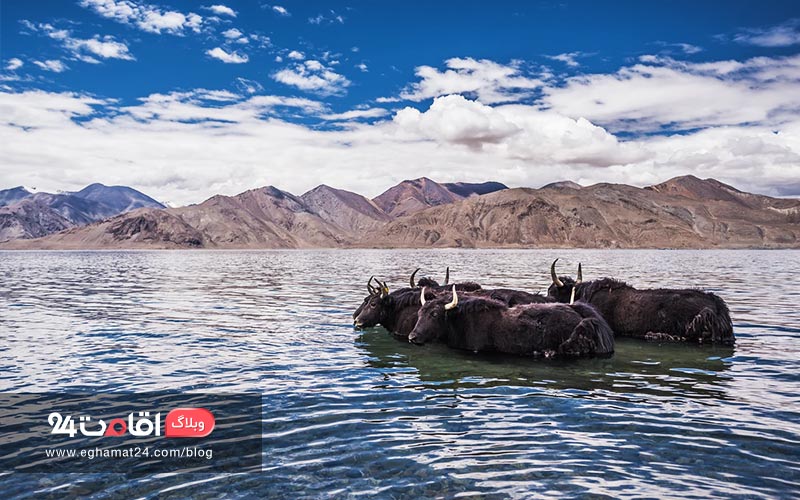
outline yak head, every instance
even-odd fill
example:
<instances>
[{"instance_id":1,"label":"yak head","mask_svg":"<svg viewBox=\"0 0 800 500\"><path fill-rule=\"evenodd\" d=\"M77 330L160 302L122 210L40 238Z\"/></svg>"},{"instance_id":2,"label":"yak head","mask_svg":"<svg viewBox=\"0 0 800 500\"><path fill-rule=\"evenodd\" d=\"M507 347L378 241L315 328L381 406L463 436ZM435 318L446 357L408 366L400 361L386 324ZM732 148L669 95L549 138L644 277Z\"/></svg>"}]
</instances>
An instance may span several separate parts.
<instances>
[{"instance_id":1,"label":"yak head","mask_svg":"<svg viewBox=\"0 0 800 500\"><path fill-rule=\"evenodd\" d=\"M423 344L440 339L447 335L447 313L453 309L458 305L458 299L455 284L452 289L452 297L445 295L439 297L432 300L426 300L426 292L424 287L420 294L420 298L421 306L418 312L418 317L416 325L409 335L409 342L417 344Z\"/></svg>"},{"instance_id":2,"label":"yak head","mask_svg":"<svg viewBox=\"0 0 800 500\"><path fill-rule=\"evenodd\" d=\"M575 299L575 294L576 288L582 281L582 268L579 262L578 269L577 280L567 276L558 277L555 268L556 263L559 259L553 261L550 269L552 282L548 289L548 296L555 298L559 302L572 304Z\"/></svg>"},{"instance_id":3,"label":"yak head","mask_svg":"<svg viewBox=\"0 0 800 500\"><path fill-rule=\"evenodd\" d=\"M374 326L381 322L392 298L389 295L389 289L385 282L374 279L378 286L372 286L371 283L375 277L372 277L368 280L367 287L369 295L365 297L362 303L353 314L354 321L354 325L359 328L365 328Z\"/></svg>"}]
</instances>

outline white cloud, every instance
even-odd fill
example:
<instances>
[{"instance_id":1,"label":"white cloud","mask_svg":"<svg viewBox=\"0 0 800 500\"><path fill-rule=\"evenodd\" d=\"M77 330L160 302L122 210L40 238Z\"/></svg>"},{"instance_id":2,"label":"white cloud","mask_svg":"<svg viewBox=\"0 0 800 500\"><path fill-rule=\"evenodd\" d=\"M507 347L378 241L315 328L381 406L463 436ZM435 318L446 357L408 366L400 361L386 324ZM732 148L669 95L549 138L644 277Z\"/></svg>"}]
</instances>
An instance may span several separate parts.
<instances>
[{"instance_id":1,"label":"white cloud","mask_svg":"<svg viewBox=\"0 0 800 500\"><path fill-rule=\"evenodd\" d=\"M800 44L800 19L791 19L779 25L764 29L749 29L737 34L734 38L735 41L742 43L765 47L786 47Z\"/></svg>"},{"instance_id":2,"label":"white cloud","mask_svg":"<svg viewBox=\"0 0 800 500\"><path fill-rule=\"evenodd\" d=\"M59 42L62 47L68 51L77 59L91 63L99 63L96 57L104 59L136 60L125 43L117 41L113 36L104 36L96 35L89 39L75 38L70 30L56 28L50 24L45 23L35 24L26 21L26 27L34 31L43 33L50 38Z\"/></svg>"},{"instance_id":3,"label":"white cloud","mask_svg":"<svg viewBox=\"0 0 800 500\"><path fill-rule=\"evenodd\" d=\"M654 44L665 48L660 53L667 54L676 52L675 48L682 54L687 54L689 55L699 53L703 51L703 48L699 46L687 43L670 43L662 41L658 41Z\"/></svg>"},{"instance_id":4,"label":"white cloud","mask_svg":"<svg viewBox=\"0 0 800 500\"><path fill-rule=\"evenodd\" d=\"M220 47L215 48L206 51L206 54L213 58L217 59L225 63L236 64L240 64L249 62L249 57L245 54L240 54L234 51L228 52Z\"/></svg>"},{"instance_id":5,"label":"white cloud","mask_svg":"<svg viewBox=\"0 0 800 500\"><path fill-rule=\"evenodd\" d=\"M399 98L416 102L435 97L452 94L472 94L480 101L488 104L517 101L531 96L532 91L543 86L543 80L522 75L520 69L514 65L504 65L484 59L480 60L469 58L452 58L445 61L446 71L441 71L430 66L418 66L414 72L421 80L402 91ZM383 98L380 102L391 102L397 98Z\"/></svg>"},{"instance_id":6,"label":"white cloud","mask_svg":"<svg viewBox=\"0 0 800 500\"><path fill-rule=\"evenodd\" d=\"M236 87L242 92L248 94L252 94L257 93L263 91L263 86L259 82L241 77L237 77L235 82Z\"/></svg>"},{"instance_id":7,"label":"white cloud","mask_svg":"<svg viewBox=\"0 0 800 500\"><path fill-rule=\"evenodd\" d=\"M33 63L41 69L47 71L58 73L65 72L68 68L62 61L58 60L48 60L42 61L34 60Z\"/></svg>"},{"instance_id":8,"label":"white cloud","mask_svg":"<svg viewBox=\"0 0 800 500\"><path fill-rule=\"evenodd\" d=\"M695 54L701 52L703 49L700 47L692 44L684 43L677 43L676 46L680 48L685 54Z\"/></svg>"},{"instance_id":9,"label":"white cloud","mask_svg":"<svg viewBox=\"0 0 800 500\"><path fill-rule=\"evenodd\" d=\"M570 67L578 67L579 63L575 59L583 54L580 52L571 52L569 53L564 53L552 56L545 56L550 59L562 62Z\"/></svg>"},{"instance_id":10,"label":"white cloud","mask_svg":"<svg viewBox=\"0 0 800 500\"><path fill-rule=\"evenodd\" d=\"M325 24L344 24L345 18L340 14L339 14L332 9L325 13L321 13L316 16L308 18L308 23L318 25Z\"/></svg>"},{"instance_id":11,"label":"white cloud","mask_svg":"<svg viewBox=\"0 0 800 500\"><path fill-rule=\"evenodd\" d=\"M6 65L5 69L9 71L14 71L24 65L24 63L21 59L17 58L10 58L12 59L8 59Z\"/></svg>"},{"instance_id":12,"label":"white cloud","mask_svg":"<svg viewBox=\"0 0 800 500\"><path fill-rule=\"evenodd\" d=\"M494 108L466 99L459 94L435 98L429 110L423 113L413 107L406 107L397 113L393 120L403 129L445 143L453 143L479 147L487 143L498 143L521 131L518 126L510 122Z\"/></svg>"},{"instance_id":13,"label":"white cloud","mask_svg":"<svg viewBox=\"0 0 800 500\"><path fill-rule=\"evenodd\" d=\"M508 88L508 78L527 78L519 69L495 63L498 77L488 77L489 62L469 60L463 65L479 66L484 76L463 92L483 100L457 95L435 96L431 105L392 112L376 106L335 113L319 100L263 94L257 81L236 79L237 92L204 89L150 95L129 106L86 95L32 91L14 93L0 89L0 187L34 183L46 189L77 189L93 181L133 185L155 197L185 204L200 201L216 193L233 194L269 183L299 194L321 182L373 196L400 180L425 175L442 182L498 180L512 186L537 186L568 178L585 185L597 182L622 182L643 187L679 175L713 177L747 191L800 197L800 107L794 94L800 80L800 56L695 63L649 55L640 62L610 74L592 74L561 82L543 82L544 97L520 103L507 98L526 92ZM295 62L285 69L295 88L317 91L332 83L321 76L331 65L322 58ZM633 123L639 131L657 134L615 135L615 130L629 130ZM682 134L657 135L666 126L682 126ZM454 79L460 86L461 63L455 63ZM507 99L490 103L492 95ZM314 75L322 82L308 83Z\"/></svg>"},{"instance_id":14,"label":"white cloud","mask_svg":"<svg viewBox=\"0 0 800 500\"><path fill-rule=\"evenodd\" d=\"M243 32L235 28L231 28L222 32L223 37L227 38L226 43L230 43L249 44L249 40L247 36Z\"/></svg>"},{"instance_id":15,"label":"white cloud","mask_svg":"<svg viewBox=\"0 0 800 500\"><path fill-rule=\"evenodd\" d=\"M287 56L288 58L296 60L302 60L306 57L305 56L302 52L296 50L292 50Z\"/></svg>"},{"instance_id":16,"label":"white cloud","mask_svg":"<svg viewBox=\"0 0 800 500\"><path fill-rule=\"evenodd\" d=\"M267 36L262 35L258 34L250 34L249 39L253 41L261 48L266 48L271 46L271 39Z\"/></svg>"},{"instance_id":17,"label":"white cloud","mask_svg":"<svg viewBox=\"0 0 800 500\"><path fill-rule=\"evenodd\" d=\"M186 13L170 10L164 10L154 5L139 3L129 0L80 0L80 6L93 10L100 16L125 24L134 26L146 32L158 34L165 33L181 35L187 30L199 32L203 21L202 17L192 12Z\"/></svg>"},{"instance_id":18,"label":"white cloud","mask_svg":"<svg viewBox=\"0 0 800 500\"><path fill-rule=\"evenodd\" d=\"M134 186L159 199L169 199L182 204L199 202L216 193L233 194L270 183L299 194L321 182L373 196L402 179L426 175L442 182L499 180L513 186L535 186L567 178L586 184L597 182L623 182L643 186L684 174L713 177L745 190L776 194L800 194L800 119L781 126L777 134L769 127L719 127L682 135L623 140L584 119L574 119L530 105L512 104L492 106L455 96L439 98L425 111L401 111L391 120L358 124L357 118L382 112L366 110L332 114L318 101L281 96L255 95L245 97L228 92L199 89L191 92L150 95L134 106L123 106L89 96L32 91L19 93L0 92L0 187L34 183L44 189L77 189L93 181ZM283 110L334 120L353 120L345 129L325 130L283 121L288 112ZM269 157L268 167L260 159Z\"/></svg>"},{"instance_id":19,"label":"white cloud","mask_svg":"<svg viewBox=\"0 0 800 500\"><path fill-rule=\"evenodd\" d=\"M388 115L390 112L383 108L367 108L365 109L357 109L339 113L332 113L320 115L322 119L330 121L347 121L361 119L380 118Z\"/></svg>"},{"instance_id":20,"label":"white cloud","mask_svg":"<svg viewBox=\"0 0 800 500\"><path fill-rule=\"evenodd\" d=\"M295 87L301 90L315 92L324 95L340 95L345 93L345 89L352 83L347 78L342 75L337 73L330 67L324 65L318 61L314 60L309 60L302 63L296 63L273 74L272 78L281 83ZM293 56L290 52L289 57Z\"/></svg>"},{"instance_id":21,"label":"white cloud","mask_svg":"<svg viewBox=\"0 0 800 500\"><path fill-rule=\"evenodd\" d=\"M781 58L755 58L744 61L714 61L702 63L691 63L655 56L642 56L640 64L622 68L614 74L591 74L569 78L564 86L546 87L543 104L562 114L573 117L583 117L616 130L647 131L658 130L663 126L680 129L693 129L701 127L758 123L767 124L779 124L795 115L793 110L800 109L800 94L797 90L800 79L800 56Z\"/></svg>"},{"instance_id":22,"label":"white cloud","mask_svg":"<svg viewBox=\"0 0 800 500\"><path fill-rule=\"evenodd\" d=\"M368 72L368 66L364 63L363 62L356 65L354 66L363 72Z\"/></svg>"},{"instance_id":23,"label":"white cloud","mask_svg":"<svg viewBox=\"0 0 800 500\"><path fill-rule=\"evenodd\" d=\"M243 37L244 35L241 31L235 28L232 28L222 32L222 35L226 38L231 39L235 39Z\"/></svg>"},{"instance_id":24,"label":"white cloud","mask_svg":"<svg viewBox=\"0 0 800 500\"><path fill-rule=\"evenodd\" d=\"M212 5L206 8L218 15L224 15L232 17L236 17L237 13L233 9L229 7L224 5L219 4L217 5Z\"/></svg>"},{"instance_id":25,"label":"white cloud","mask_svg":"<svg viewBox=\"0 0 800 500\"><path fill-rule=\"evenodd\" d=\"M280 15L284 16L288 16L290 15L287 9L282 6L278 5L272 5L272 10Z\"/></svg>"}]
</instances>

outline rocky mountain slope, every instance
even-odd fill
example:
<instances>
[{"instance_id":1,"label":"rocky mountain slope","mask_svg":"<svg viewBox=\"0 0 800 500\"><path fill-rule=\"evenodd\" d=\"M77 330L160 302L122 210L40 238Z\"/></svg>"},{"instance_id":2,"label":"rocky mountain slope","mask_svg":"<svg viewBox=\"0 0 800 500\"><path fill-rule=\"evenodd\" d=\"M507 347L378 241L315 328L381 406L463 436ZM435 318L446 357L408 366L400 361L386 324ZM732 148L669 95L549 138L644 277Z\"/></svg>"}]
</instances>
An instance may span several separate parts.
<instances>
[{"instance_id":1,"label":"rocky mountain slope","mask_svg":"<svg viewBox=\"0 0 800 500\"><path fill-rule=\"evenodd\" d=\"M477 184L461 183L441 184L424 177L417 179L404 181L392 187L374 199L375 204L387 214L393 217L399 217L421 211L430 207L453 203L472 195L482 194L506 188L503 184L492 182Z\"/></svg>"},{"instance_id":2,"label":"rocky mountain slope","mask_svg":"<svg viewBox=\"0 0 800 500\"><path fill-rule=\"evenodd\" d=\"M142 207L165 208L159 202L131 188L122 186L105 186L101 184L93 184L77 192L67 192L55 194L41 192L33 193L21 187L0 191L0 201L6 204L0 207L0 242L16 239L37 238L72 227L85 225Z\"/></svg>"},{"instance_id":3,"label":"rocky mountain slope","mask_svg":"<svg viewBox=\"0 0 800 500\"><path fill-rule=\"evenodd\" d=\"M681 177L644 189L624 185L600 184L578 189L562 183L539 189L510 189L448 205L431 208L387 224L372 240L385 242L389 246L424 247L529 247L673 248L750 247L769 248L800 247L800 225L793 221L793 214L800 212L800 200L785 200L744 193L712 179L703 181L692 177Z\"/></svg>"},{"instance_id":4,"label":"rocky mountain slope","mask_svg":"<svg viewBox=\"0 0 800 500\"><path fill-rule=\"evenodd\" d=\"M19 186L11 189L0 190L0 207L8 205L16 202L27 197L32 196L32 193L22 186Z\"/></svg>"},{"instance_id":5,"label":"rocky mountain slope","mask_svg":"<svg viewBox=\"0 0 800 500\"><path fill-rule=\"evenodd\" d=\"M337 226L346 232L352 233L356 235L376 229L392 219L375 202L355 193L330 187L325 185L321 185L303 194L301 198L308 209L324 220Z\"/></svg>"},{"instance_id":6,"label":"rocky mountain slope","mask_svg":"<svg viewBox=\"0 0 800 500\"><path fill-rule=\"evenodd\" d=\"M584 187L568 182L554 183L539 189L516 188L465 197L429 180L405 181L382 200L389 213L378 203L351 192L320 186L299 197L273 187L250 190L235 196L215 196L198 205L166 209L141 209L82 227L76 227L42 238L6 242L3 248L209 248L454 247L718 248L800 248L800 200L780 199L746 193L712 179L701 180L687 175L645 188L605 183ZM391 213L403 213L415 204L437 204L394 218Z\"/></svg>"},{"instance_id":7,"label":"rocky mountain slope","mask_svg":"<svg viewBox=\"0 0 800 500\"><path fill-rule=\"evenodd\" d=\"M77 192L71 194L77 197L97 202L109 208L117 214L126 212L141 208L166 208L163 204L148 196L132 188L125 186L108 186L98 183L94 183Z\"/></svg>"}]
</instances>

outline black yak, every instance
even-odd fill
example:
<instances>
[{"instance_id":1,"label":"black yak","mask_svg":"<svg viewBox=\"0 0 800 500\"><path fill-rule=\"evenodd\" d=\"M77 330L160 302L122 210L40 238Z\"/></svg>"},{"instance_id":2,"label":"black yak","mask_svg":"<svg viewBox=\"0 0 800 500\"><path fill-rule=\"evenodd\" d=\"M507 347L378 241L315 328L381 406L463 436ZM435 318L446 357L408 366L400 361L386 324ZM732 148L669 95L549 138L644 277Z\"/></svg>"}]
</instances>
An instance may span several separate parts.
<instances>
[{"instance_id":1,"label":"black yak","mask_svg":"<svg viewBox=\"0 0 800 500\"><path fill-rule=\"evenodd\" d=\"M428 300L424 291L420 293L423 304L418 313L417 323L409 335L409 342L420 344L437 341L446 343L450 347L475 351L498 352L525 356L568 357L613 354L614 346L613 333L607 323L592 306L581 302L569 305L554 303L527 304L510 307L504 303L478 294L472 294L460 300L454 287L451 294L443 294L433 300Z\"/></svg>"},{"instance_id":2,"label":"black yak","mask_svg":"<svg viewBox=\"0 0 800 500\"><path fill-rule=\"evenodd\" d=\"M578 300L590 303L602 314L616 335L654 340L681 341L701 343L716 343L730 345L734 343L734 335L728 307L722 299L713 293L692 289L651 289L639 290L621 281L609 278L583 282L581 265L579 265L577 280L567 277L557 277L555 269L556 259L551 266L552 283L548 290L548 295L563 303Z\"/></svg>"},{"instance_id":3,"label":"black yak","mask_svg":"<svg viewBox=\"0 0 800 500\"><path fill-rule=\"evenodd\" d=\"M367 328L380 324L396 336L405 338L415 325L419 306L420 284L426 288L427 294L431 299L435 298L436 294L446 292L446 288L430 278L422 278L416 285L413 280L418 268L412 275L410 281L411 287L403 288L390 292L388 286L376 279L378 286L372 286L373 277L368 281L367 286L369 294L354 313L354 325L358 328ZM467 291L474 291L482 289L479 284L471 282L455 284L458 290ZM449 267L445 279L449 281Z\"/></svg>"},{"instance_id":4,"label":"black yak","mask_svg":"<svg viewBox=\"0 0 800 500\"><path fill-rule=\"evenodd\" d=\"M422 278L416 284L414 278L419 269L412 273L409 283L410 287L400 289L390 293L386 284L376 280L378 286L370 285L374 278L370 278L367 285L369 294L353 315L356 328L364 328L381 325L398 337L406 338L416 323L418 310L421 306L420 292L424 287L428 299L433 299L438 295L449 291L450 287L441 285L429 278ZM472 282L455 284L457 291L476 293L499 301L509 305L548 302L553 302L554 299L541 295L510 289L499 289L483 290L479 284ZM445 284L449 282L449 266L446 271Z\"/></svg>"}]
</instances>

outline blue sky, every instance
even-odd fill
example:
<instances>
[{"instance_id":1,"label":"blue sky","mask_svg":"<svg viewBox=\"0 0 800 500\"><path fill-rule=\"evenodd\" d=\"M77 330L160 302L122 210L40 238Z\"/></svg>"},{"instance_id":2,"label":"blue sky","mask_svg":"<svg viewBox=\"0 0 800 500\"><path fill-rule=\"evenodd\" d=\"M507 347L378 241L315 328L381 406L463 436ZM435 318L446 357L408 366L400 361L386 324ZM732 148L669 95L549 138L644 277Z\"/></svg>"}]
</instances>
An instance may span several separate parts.
<instances>
[{"instance_id":1,"label":"blue sky","mask_svg":"<svg viewBox=\"0 0 800 500\"><path fill-rule=\"evenodd\" d=\"M373 196L400 179L428 175L439 181L497 179L513 186L537 186L553 180L570 179L584 184L606 181L644 185L687 173L715 177L742 188L775 195L800 196L800 6L791 2L410 2L143 2L136 0L75 0L46 2L2 2L0 109L7 109L0 131L0 186L37 184L47 189L74 189L94 181L131 185L174 204L197 202L215 193L231 194L269 183L299 193L322 182Z\"/></svg>"}]
</instances>

